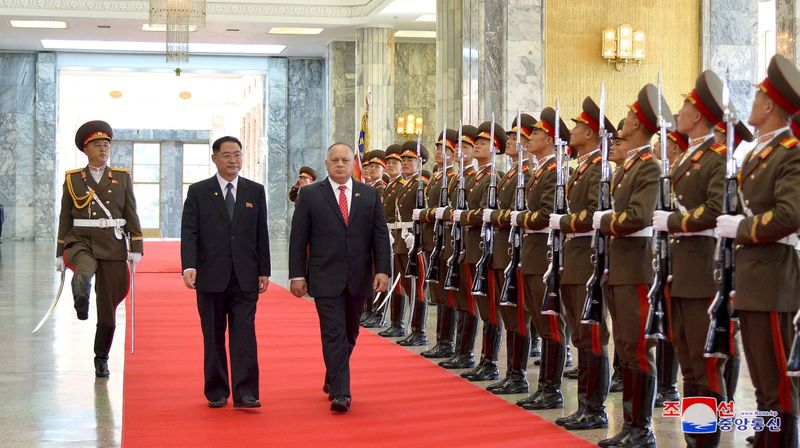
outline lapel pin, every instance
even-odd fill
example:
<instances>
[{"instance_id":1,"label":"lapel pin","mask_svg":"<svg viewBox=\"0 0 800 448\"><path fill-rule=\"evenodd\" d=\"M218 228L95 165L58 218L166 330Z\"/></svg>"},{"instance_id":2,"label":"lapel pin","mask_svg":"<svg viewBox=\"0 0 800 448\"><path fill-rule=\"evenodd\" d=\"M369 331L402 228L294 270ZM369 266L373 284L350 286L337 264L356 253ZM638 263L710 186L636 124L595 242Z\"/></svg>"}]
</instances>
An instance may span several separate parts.
<instances>
[{"instance_id":1,"label":"lapel pin","mask_svg":"<svg viewBox=\"0 0 800 448\"><path fill-rule=\"evenodd\" d=\"M214 192L214 196L218 196L218 193L216 192Z\"/></svg>"},{"instance_id":2,"label":"lapel pin","mask_svg":"<svg viewBox=\"0 0 800 448\"><path fill-rule=\"evenodd\" d=\"M360 193L356 193L355 196L355 197L359 197L360 195Z\"/></svg>"},{"instance_id":3,"label":"lapel pin","mask_svg":"<svg viewBox=\"0 0 800 448\"><path fill-rule=\"evenodd\" d=\"M254 207L252 203L248 202L245 203L246 208L252 208Z\"/></svg>"}]
</instances>

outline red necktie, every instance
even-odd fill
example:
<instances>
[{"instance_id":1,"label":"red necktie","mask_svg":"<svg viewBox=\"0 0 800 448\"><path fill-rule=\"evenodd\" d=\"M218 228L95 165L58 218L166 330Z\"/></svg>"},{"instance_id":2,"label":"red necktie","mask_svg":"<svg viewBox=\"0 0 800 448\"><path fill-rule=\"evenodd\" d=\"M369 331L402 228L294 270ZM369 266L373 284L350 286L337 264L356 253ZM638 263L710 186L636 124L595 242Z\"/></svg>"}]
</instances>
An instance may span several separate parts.
<instances>
[{"instance_id":1,"label":"red necktie","mask_svg":"<svg viewBox=\"0 0 800 448\"><path fill-rule=\"evenodd\" d=\"M346 186L342 185L343 186L339 186L340 193L339 194L339 205L345 224L348 224L348 206L347 199L345 195Z\"/></svg>"}]
</instances>

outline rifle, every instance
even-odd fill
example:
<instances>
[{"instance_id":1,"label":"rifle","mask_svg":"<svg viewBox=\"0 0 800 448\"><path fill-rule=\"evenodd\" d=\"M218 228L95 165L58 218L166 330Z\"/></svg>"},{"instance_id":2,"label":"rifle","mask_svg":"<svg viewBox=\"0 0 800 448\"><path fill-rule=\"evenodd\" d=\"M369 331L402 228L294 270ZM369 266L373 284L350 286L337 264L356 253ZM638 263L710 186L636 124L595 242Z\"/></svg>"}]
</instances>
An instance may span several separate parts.
<instances>
[{"instance_id":1,"label":"rifle","mask_svg":"<svg viewBox=\"0 0 800 448\"><path fill-rule=\"evenodd\" d=\"M666 339L668 334L668 317L666 313L667 305L667 291L671 269L669 241L669 231L658 231L654 241L654 249L653 268L655 272L654 282L648 294L648 298L650 306L645 327L645 339ZM657 115L661 153L661 174L659 182L658 209L667 212L673 212L672 199L672 190L670 172L670 163L667 153L667 129L670 125L665 120L662 113L662 85L661 74L659 71L658 82L658 98Z\"/></svg>"},{"instance_id":2,"label":"rifle","mask_svg":"<svg viewBox=\"0 0 800 448\"><path fill-rule=\"evenodd\" d=\"M434 226L434 246L429 258L428 268L425 277L425 282L439 284L441 276L440 271L441 257L444 249L444 219L436 219ZM447 129L445 124L442 131L442 183L440 193L439 207L449 207L448 189L447 156Z\"/></svg>"},{"instance_id":3,"label":"rifle","mask_svg":"<svg viewBox=\"0 0 800 448\"><path fill-rule=\"evenodd\" d=\"M714 275L718 285L716 296L709 309L710 323L704 348L704 357L728 358L731 354L730 338L731 334L731 320L736 319L731 310L731 299L735 293L735 266L734 239L728 238L718 238L715 255L716 266ZM726 75L723 85L724 120L727 128L726 135L727 152L726 157L726 177L724 187L723 206L722 213L730 215L736 215L739 201L738 192L737 166L734 157L734 127L738 121L730 104L729 70Z\"/></svg>"},{"instance_id":4,"label":"rifle","mask_svg":"<svg viewBox=\"0 0 800 448\"><path fill-rule=\"evenodd\" d=\"M551 229L548 238L549 251L548 252L549 266L544 276L546 288L541 310L541 315L558 315L561 308L560 276L563 269L563 250L564 236L561 230ZM554 126L554 141L556 148L556 170L557 176L554 203L554 214L566 214L565 181L565 165L564 161L566 143L560 137L560 102L557 97L556 102Z\"/></svg>"},{"instance_id":5,"label":"rifle","mask_svg":"<svg viewBox=\"0 0 800 448\"><path fill-rule=\"evenodd\" d=\"M472 287L472 294L479 296L489 296L489 273L493 252L493 236L494 232L492 223L483 223L481 229L482 243L481 241L482 254L475 267L475 275ZM495 167L496 150L495 145L495 123L494 114L492 114L490 137L490 153L491 157L490 168L490 174L487 205L486 209L497 210L497 183Z\"/></svg>"},{"instance_id":6,"label":"rifle","mask_svg":"<svg viewBox=\"0 0 800 448\"><path fill-rule=\"evenodd\" d=\"M516 225L516 222L512 221L509 237L509 242L510 246L509 250L511 258L509 263L504 271L504 280L501 292L499 304L502 306L509 306L514 307L518 305L518 298L521 286L519 283L519 274L522 268L521 257L522 237L523 237L521 228ZM514 209L517 213L526 209L523 165L525 148L521 144L521 113L518 109L517 124L517 137L516 144L518 153L517 172L517 184L515 192Z\"/></svg>"},{"instance_id":7,"label":"rifle","mask_svg":"<svg viewBox=\"0 0 800 448\"><path fill-rule=\"evenodd\" d=\"M795 332L795 336L787 363L787 376L794 377L800 376L800 311L798 311L793 320L793 324Z\"/></svg>"},{"instance_id":8,"label":"rifle","mask_svg":"<svg viewBox=\"0 0 800 448\"><path fill-rule=\"evenodd\" d=\"M592 275L586 285L587 294L581 315L581 323L586 324L599 325L603 320L604 299L602 283L606 276L609 264L608 255L608 248L609 238L601 233L599 229L594 232L592 239L593 252L591 256L591 261L594 267ZM603 83L601 90L599 108L599 131L601 154L601 179L600 183L598 211L610 210L612 206L611 201L611 169L608 158L608 132L605 128L605 87Z\"/></svg>"},{"instance_id":9,"label":"rifle","mask_svg":"<svg viewBox=\"0 0 800 448\"><path fill-rule=\"evenodd\" d=\"M409 261L406 267L405 277L415 279L420 277L420 269L419 256L422 250L422 224L419 219L413 222L413 228L414 242L409 254ZM415 201L415 208L422 209L425 205L425 186L422 175L422 168L423 162L421 156L421 132L419 132L416 147L418 164L417 183L417 187Z\"/></svg>"},{"instance_id":10,"label":"rifle","mask_svg":"<svg viewBox=\"0 0 800 448\"><path fill-rule=\"evenodd\" d=\"M447 270L444 287L445 290L460 290L460 266L464 258L464 252L463 229L459 221L454 221L452 227L451 234L452 240L453 252L447 263ZM456 199L455 210L466 210L466 204L465 172L464 157L462 149L462 130L463 124L459 124L459 128L457 150L457 155L460 165L459 169L460 175Z\"/></svg>"}]
</instances>

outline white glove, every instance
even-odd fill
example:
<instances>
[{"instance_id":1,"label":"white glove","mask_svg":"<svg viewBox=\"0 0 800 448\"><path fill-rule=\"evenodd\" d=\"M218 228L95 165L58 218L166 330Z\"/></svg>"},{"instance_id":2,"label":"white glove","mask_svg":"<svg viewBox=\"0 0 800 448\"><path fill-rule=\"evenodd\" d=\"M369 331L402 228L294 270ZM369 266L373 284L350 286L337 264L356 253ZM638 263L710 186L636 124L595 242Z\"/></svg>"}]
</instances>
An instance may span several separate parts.
<instances>
[{"instance_id":1,"label":"white glove","mask_svg":"<svg viewBox=\"0 0 800 448\"><path fill-rule=\"evenodd\" d=\"M668 231L668 226L667 222L671 212L664 211L660 210L655 210L653 218L653 227L655 231L659 231L664 232Z\"/></svg>"},{"instance_id":2,"label":"white glove","mask_svg":"<svg viewBox=\"0 0 800 448\"><path fill-rule=\"evenodd\" d=\"M130 252L128 255L128 259L132 264L136 264L140 261L142 257L142 253L136 252Z\"/></svg>"},{"instance_id":3,"label":"white glove","mask_svg":"<svg viewBox=\"0 0 800 448\"><path fill-rule=\"evenodd\" d=\"M455 222L459 222L460 220L461 215L463 211L464 210L454 210L453 212L452 221Z\"/></svg>"},{"instance_id":4,"label":"white glove","mask_svg":"<svg viewBox=\"0 0 800 448\"><path fill-rule=\"evenodd\" d=\"M395 241L391 233L389 233L389 236L390 246L393 246L394 245L394 241Z\"/></svg>"},{"instance_id":5,"label":"white glove","mask_svg":"<svg viewBox=\"0 0 800 448\"><path fill-rule=\"evenodd\" d=\"M720 215L717 219L717 223L716 232L719 237L730 238L736 238L738 227L740 223L745 217L742 215Z\"/></svg>"},{"instance_id":6,"label":"white glove","mask_svg":"<svg viewBox=\"0 0 800 448\"><path fill-rule=\"evenodd\" d=\"M553 230L561 230L560 222L562 217L566 215L551 213L550 216L549 224L549 228Z\"/></svg>"},{"instance_id":7,"label":"white glove","mask_svg":"<svg viewBox=\"0 0 800 448\"><path fill-rule=\"evenodd\" d=\"M601 225L601 221L603 216L612 212L611 210L607 210L603 211L596 211L593 215L593 229L600 229Z\"/></svg>"},{"instance_id":8,"label":"white glove","mask_svg":"<svg viewBox=\"0 0 800 448\"><path fill-rule=\"evenodd\" d=\"M415 221L419 221L420 216L423 209L413 209L412 212L412 220Z\"/></svg>"},{"instance_id":9,"label":"white glove","mask_svg":"<svg viewBox=\"0 0 800 448\"><path fill-rule=\"evenodd\" d=\"M439 207L435 209L435 219L440 220L442 220L444 216L445 210L446 212L446 207Z\"/></svg>"},{"instance_id":10,"label":"white glove","mask_svg":"<svg viewBox=\"0 0 800 448\"><path fill-rule=\"evenodd\" d=\"M522 212L518 211L512 211L510 214L510 222L512 226L517 226L517 219L518 215Z\"/></svg>"},{"instance_id":11,"label":"white glove","mask_svg":"<svg viewBox=\"0 0 800 448\"><path fill-rule=\"evenodd\" d=\"M62 256L60 256L56 258L55 266L57 272L62 272L66 269L65 263Z\"/></svg>"},{"instance_id":12,"label":"white glove","mask_svg":"<svg viewBox=\"0 0 800 448\"><path fill-rule=\"evenodd\" d=\"M491 209L484 209L482 219L484 223L491 224L491 217L493 210Z\"/></svg>"},{"instance_id":13,"label":"white glove","mask_svg":"<svg viewBox=\"0 0 800 448\"><path fill-rule=\"evenodd\" d=\"M405 236L404 241L406 246L409 251L413 248L414 242L414 235L410 233Z\"/></svg>"}]
</instances>

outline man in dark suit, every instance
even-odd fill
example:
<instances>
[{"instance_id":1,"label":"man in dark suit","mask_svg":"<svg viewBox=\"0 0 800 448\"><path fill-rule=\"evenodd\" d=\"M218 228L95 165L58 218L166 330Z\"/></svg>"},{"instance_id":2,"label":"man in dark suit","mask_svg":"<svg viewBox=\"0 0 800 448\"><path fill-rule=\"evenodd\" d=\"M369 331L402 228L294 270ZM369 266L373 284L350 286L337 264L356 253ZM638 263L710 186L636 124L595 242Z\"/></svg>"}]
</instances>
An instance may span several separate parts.
<instances>
[{"instance_id":1,"label":"man in dark suit","mask_svg":"<svg viewBox=\"0 0 800 448\"><path fill-rule=\"evenodd\" d=\"M331 411L348 412L351 401L349 360L358 336L360 318L366 298L377 292L385 291L389 285L390 261L390 247L388 231L379 191L373 187L352 180L354 165L354 150L346 144L336 142L328 150L325 164L329 177L320 182L304 187L298 196L291 226L289 250L289 267L290 289L297 298L308 294L314 298L319 317L326 373L324 390L332 401Z\"/></svg>"},{"instance_id":2,"label":"man in dark suit","mask_svg":"<svg viewBox=\"0 0 800 448\"><path fill-rule=\"evenodd\" d=\"M240 140L227 136L214 141L212 159L219 172L209 179L190 185L183 210L181 240L183 279L188 288L197 290L197 300L204 340L205 393L209 407L218 408L224 406L231 391L228 373L225 339L226 326L229 321L232 383L234 407L245 408L260 407L258 386L259 382L255 328L254 324L258 295L266 290L269 283L270 264L265 193L262 185L237 175L241 168L242 152Z\"/></svg>"}]
</instances>

